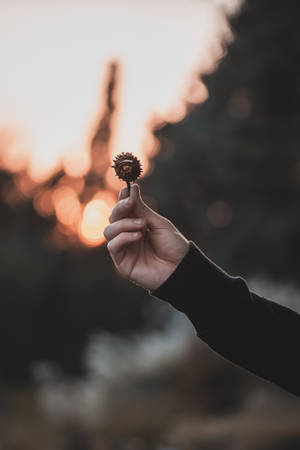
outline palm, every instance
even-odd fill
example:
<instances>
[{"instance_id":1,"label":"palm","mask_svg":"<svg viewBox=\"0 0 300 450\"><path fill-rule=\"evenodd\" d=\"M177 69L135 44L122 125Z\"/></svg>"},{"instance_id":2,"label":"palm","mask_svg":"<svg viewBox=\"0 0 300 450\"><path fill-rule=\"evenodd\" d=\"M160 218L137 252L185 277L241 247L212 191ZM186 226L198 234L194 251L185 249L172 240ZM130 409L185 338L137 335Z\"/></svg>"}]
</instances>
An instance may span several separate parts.
<instances>
[{"instance_id":1,"label":"palm","mask_svg":"<svg viewBox=\"0 0 300 450\"><path fill-rule=\"evenodd\" d=\"M175 259L170 251L175 243L175 237L170 241L170 232L167 233L163 230L146 231L142 238L138 241L128 245L121 256L119 267L120 272L125 276L129 278L133 281L146 287L154 285L159 285L165 279L166 279L175 268L177 264Z\"/></svg>"}]
</instances>

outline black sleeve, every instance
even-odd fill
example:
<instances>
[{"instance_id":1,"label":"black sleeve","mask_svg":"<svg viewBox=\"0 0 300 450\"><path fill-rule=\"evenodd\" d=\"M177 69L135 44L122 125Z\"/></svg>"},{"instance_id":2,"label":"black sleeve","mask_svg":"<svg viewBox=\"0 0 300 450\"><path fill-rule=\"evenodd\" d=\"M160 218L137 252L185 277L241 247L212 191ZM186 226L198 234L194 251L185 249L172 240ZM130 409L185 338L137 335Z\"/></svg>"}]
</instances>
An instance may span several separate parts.
<instances>
[{"instance_id":1,"label":"black sleeve","mask_svg":"<svg viewBox=\"0 0 300 450\"><path fill-rule=\"evenodd\" d=\"M186 314L193 324L199 337L218 353L227 359L261 377L273 382L292 393L300 396L300 316L291 310L264 298L250 291L245 281L240 277L233 277L229 275L207 258L194 243L190 241L190 247L189 251L177 268L164 284L150 294L168 302L180 311Z\"/></svg>"}]
</instances>

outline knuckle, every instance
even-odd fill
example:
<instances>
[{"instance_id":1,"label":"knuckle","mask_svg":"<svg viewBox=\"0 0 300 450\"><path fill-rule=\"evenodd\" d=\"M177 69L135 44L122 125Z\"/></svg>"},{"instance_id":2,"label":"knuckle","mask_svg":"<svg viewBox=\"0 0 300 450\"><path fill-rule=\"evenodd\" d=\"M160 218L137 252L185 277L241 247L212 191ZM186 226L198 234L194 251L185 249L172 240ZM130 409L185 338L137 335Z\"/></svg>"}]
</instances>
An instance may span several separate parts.
<instances>
[{"instance_id":1,"label":"knuckle","mask_svg":"<svg viewBox=\"0 0 300 450\"><path fill-rule=\"evenodd\" d=\"M130 228L129 222L127 218L124 218L119 221L116 227L116 233L117 235L122 237L125 231L129 229L127 228Z\"/></svg>"},{"instance_id":2,"label":"knuckle","mask_svg":"<svg viewBox=\"0 0 300 450\"><path fill-rule=\"evenodd\" d=\"M103 234L106 240L110 239L109 238L109 235L110 227L108 226L104 229Z\"/></svg>"},{"instance_id":3,"label":"knuckle","mask_svg":"<svg viewBox=\"0 0 300 450\"><path fill-rule=\"evenodd\" d=\"M119 241L121 246L125 245L129 242L130 242L131 233L127 231L124 231L120 233L119 237Z\"/></svg>"},{"instance_id":4,"label":"knuckle","mask_svg":"<svg viewBox=\"0 0 300 450\"><path fill-rule=\"evenodd\" d=\"M120 231L119 238L120 243L124 242L124 241L126 238L126 232L122 231L121 233Z\"/></svg>"},{"instance_id":5,"label":"knuckle","mask_svg":"<svg viewBox=\"0 0 300 450\"><path fill-rule=\"evenodd\" d=\"M108 242L107 247L107 249L112 257L113 254L114 252L113 246L113 243L111 242L112 241Z\"/></svg>"}]
</instances>

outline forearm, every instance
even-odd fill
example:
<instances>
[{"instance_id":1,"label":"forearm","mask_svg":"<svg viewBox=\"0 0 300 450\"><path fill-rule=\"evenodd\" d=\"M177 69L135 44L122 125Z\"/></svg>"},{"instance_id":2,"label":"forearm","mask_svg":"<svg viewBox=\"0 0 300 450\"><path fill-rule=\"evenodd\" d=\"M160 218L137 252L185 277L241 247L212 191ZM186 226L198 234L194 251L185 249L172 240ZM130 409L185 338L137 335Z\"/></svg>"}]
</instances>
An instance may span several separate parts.
<instances>
[{"instance_id":1,"label":"forearm","mask_svg":"<svg viewBox=\"0 0 300 450\"><path fill-rule=\"evenodd\" d=\"M219 354L236 364L260 376L277 384L295 394L300 395L300 365L297 355L297 346L300 342L300 316L294 312L277 304L250 292L245 281L239 277L231 277L207 258L192 242L189 252L169 279L158 289L151 294L169 302L177 309L185 313L194 325L198 336Z\"/></svg>"}]
</instances>

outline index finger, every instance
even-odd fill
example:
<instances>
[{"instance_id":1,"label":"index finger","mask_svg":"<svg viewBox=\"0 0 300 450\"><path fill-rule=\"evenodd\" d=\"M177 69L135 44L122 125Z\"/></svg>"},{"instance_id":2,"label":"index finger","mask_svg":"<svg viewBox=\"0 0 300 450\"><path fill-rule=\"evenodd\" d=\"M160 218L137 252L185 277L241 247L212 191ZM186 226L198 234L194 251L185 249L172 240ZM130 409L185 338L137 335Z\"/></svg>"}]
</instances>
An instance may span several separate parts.
<instances>
[{"instance_id":1,"label":"index finger","mask_svg":"<svg viewBox=\"0 0 300 450\"><path fill-rule=\"evenodd\" d=\"M131 197L127 197L127 198L119 200L112 210L111 214L109 218L109 222L112 223L118 220L120 220L129 216L131 210L134 204L134 199Z\"/></svg>"}]
</instances>

